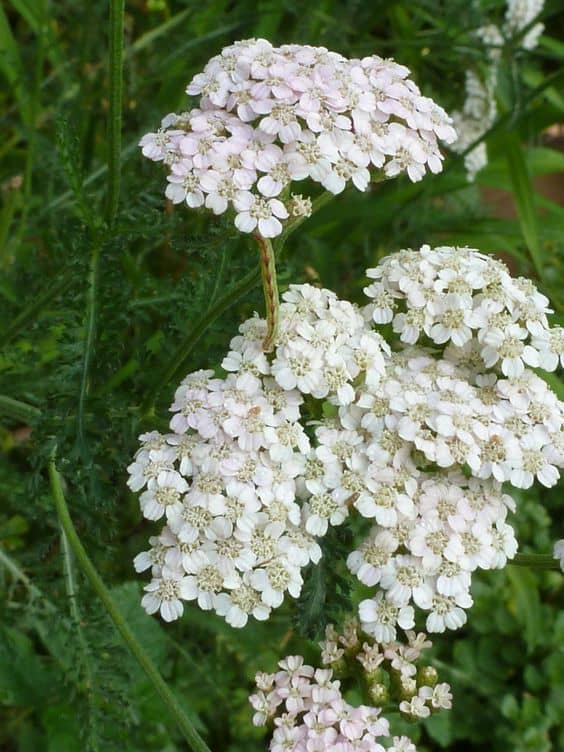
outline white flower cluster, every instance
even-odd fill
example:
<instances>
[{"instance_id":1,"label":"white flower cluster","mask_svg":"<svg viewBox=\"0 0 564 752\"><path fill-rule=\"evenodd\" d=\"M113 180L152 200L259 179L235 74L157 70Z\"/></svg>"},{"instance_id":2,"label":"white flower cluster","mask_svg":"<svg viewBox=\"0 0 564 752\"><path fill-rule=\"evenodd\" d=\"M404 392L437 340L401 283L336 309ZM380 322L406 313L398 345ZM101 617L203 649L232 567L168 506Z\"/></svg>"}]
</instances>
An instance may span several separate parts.
<instances>
[{"instance_id":1,"label":"white flower cluster","mask_svg":"<svg viewBox=\"0 0 564 752\"><path fill-rule=\"evenodd\" d=\"M425 244L419 251L407 250L384 258L377 268L367 270L367 275L377 281L364 290L373 302L370 310L373 320L378 324L391 323L403 342L411 345L425 338L438 345L453 343L445 355L449 359L472 367L478 374L487 369L499 369L509 379L521 377L529 365L553 372L564 359L564 330L560 327L548 327L547 314L552 313L548 299L538 291L533 282L526 278L513 278L504 263L474 249L443 247L432 249Z\"/></svg>"},{"instance_id":2,"label":"white flower cluster","mask_svg":"<svg viewBox=\"0 0 564 752\"><path fill-rule=\"evenodd\" d=\"M151 521L166 516L166 528L134 562L138 571L153 570L142 605L169 620L181 615L183 600L197 600L201 608L214 610L234 626L245 626L249 615L265 620L287 593L297 597L302 587L301 569L322 556L317 539L344 522L354 509L373 525L366 538L347 558L348 569L365 585L379 587L375 595L359 604L363 629L384 644L396 639L396 628L413 629L416 606L426 612L428 632L460 628L466 621L472 573L478 569L502 568L518 548L506 513L515 507L501 483L527 489L537 480L546 487L554 486L564 465L564 409L554 393L528 366L556 369L564 354L562 329L548 327L548 302L527 279L512 279L503 263L473 249L423 247L419 252L401 250L367 272L373 281L365 290L371 301L362 311L329 291L295 284L283 296L274 353L266 355L262 348L267 323L255 317L242 324L222 365L228 376L219 380L208 370L188 376L176 392L169 435L142 435L142 446L130 468L129 488L139 492L142 512ZM392 353L372 324L391 324L404 348Z\"/></svg>"},{"instance_id":3,"label":"white flower cluster","mask_svg":"<svg viewBox=\"0 0 564 752\"><path fill-rule=\"evenodd\" d=\"M151 567L153 578L141 603L150 614L158 610L167 622L183 614L182 600L196 600L201 609L213 609L235 627L244 627L250 614L259 620L268 618L271 608L279 606L286 591L297 597L302 586L301 568L322 555L318 545L301 527L301 509L296 503L296 478L302 471L310 443L298 420L301 397L296 391L282 391L271 378L260 379L248 371L217 380L209 370L189 375L178 389L171 410L175 413L170 425L173 433L162 436L155 432L141 437L143 444L130 468L129 487L136 492L147 486L139 498L144 517L153 520L166 516L166 524L160 536L151 539L152 549L135 557L137 572Z\"/></svg>"},{"instance_id":4,"label":"white flower cluster","mask_svg":"<svg viewBox=\"0 0 564 752\"><path fill-rule=\"evenodd\" d=\"M507 7L505 16L504 33L506 37L516 36L524 31L542 11L546 0L507 0ZM544 30L544 24L540 23L536 23L531 26L520 41L520 46L526 50L532 50L537 46L539 38Z\"/></svg>"},{"instance_id":5,"label":"white flower cluster","mask_svg":"<svg viewBox=\"0 0 564 752\"><path fill-rule=\"evenodd\" d=\"M379 587L376 596L359 604L363 628L382 642L394 639L397 625L408 630L414 626L414 604L428 613L427 630L433 632L459 628L467 621L464 609L473 605L469 590L473 570L503 567L518 549L512 528L506 522L507 510L515 508L512 499L501 491L501 483L508 482L519 488L529 488L536 479L549 488L556 483L564 463L564 407L544 381L526 367L526 363L555 369L564 351L562 330L547 327L548 302L528 280L512 279L503 263L470 249L423 247L420 252L404 251L384 259L378 267L367 272L376 281L365 289L372 301L365 313L378 323L389 323L409 347L392 355L377 389L358 384L356 401L339 409L339 426L330 442L348 446L347 454L324 463L323 477L341 499L348 489L347 502L375 523L366 540L348 558L348 567L364 584ZM443 351L412 346L424 336L435 346L447 346ZM329 444L321 428L317 429L317 453Z\"/></svg>"},{"instance_id":6,"label":"white flower cluster","mask_svg":"<svg viewBox=\"0 0 564 752\"><path fill-rule=\"evenodd\" d=\"M385 737L392 744L386 748L391 752L416 752L416 748L407 736L390 738L389 722L381 716L381 709L367 705L353 706L346 701L342 694L340 681L333 679L332 669L321 669L305 664L302 656L289 656L278 663L281 670L274 674L259 673L256 677L257 693L248 698L254 710L253 722L257 727L273 721L274 729L269 748L270 752L318 752L329 749L339 752L352 752L357 749L366 752L381 752L384 748L379 740Z\"/></svg>"},{"instance_id":7,"label":"white flower cluster","mask_svg":"<svg viewBox=\"0 0 564 752\"><path fill-rule=\"evenodd\" d=\"M521 34L541 12L544 6L544 0L507 0L505 21L501 29L494 23L478 28L474 35L488 48L488 64L483 71L468 70L466 74L465 89L466 98L462 110L453 112L453 121L458 137L451 148L458 153L465 152L469 146L482 137L494 123L497 114L496 95L499 65L502 49L507 40L513 40ZM466 154L464 160L468 180L473 181L476 175L488 162L486 145L483 141ZM529 51L535 48L544 28L544 24L536 23L519 40L519 47Z\"/></svg>"},{"instance_id":8,"label":"white flower cluster","mask_svg":"<svg viewBox=\"0 0 564 752\"><path fill-rule=\"evenodd\" d=\"M432 666L417 666L422 651L432 645L424 633L409 632L407 644L393 643L379 644L360 632L358 622L353 618L347 622L341 636L331 624L326 628L326 640L320 643L323 664L332 668L316 668L305 664L302 656L288 656L278 664L281 670L274 674L258 673L256 679L257 691L249 699L254 710L253 723L258 726L273 723L274 729L269 748L271 752L319 752L330 749L340 752L382 752L385 748L396 752L417 752L409 737L390 737L389 722L382 715L382 705L395 706L401 715L411 720L426 718L439 710L452 708L450 687L447 683L437 684L437 671ZM351 706L345 699L341 681L333 679L335 673L353 677L359 662L363 667L372 705Z\"/></svg>"},{"instance_id":9,"label":"white flower cluster","mask_svg":"<svg viewBox=\"0 0 564 752\"><path fill-rule=\"evenodd\" d=\"M157 133L148 133L139 141L144 155L153 161L163 161L170 169L166 194L173 203L185 203L190 207L204 206L219 215L233 208L236 227L243 232L257 231L266 238L281 234L283 221L293 216L308 216L311 211L311 199L292 192L294 183L309 178L336 195L351 181L362 192L368 188L371 168L379 169L387 178L406 171L412 181L420 180L428 169L435 173L443 169L437 139L450 143L457 137L448 115L408 78L409 70L395 62L375 56L349 60L327 49L290 44L277 48L262 38L234 43L212 58L186 89L189 95L200 96L199 109L165 116Z\"/></svg>"},{"instance_id":10,"label":"white flower cluster","mask_svg":"<svg viewBox=\"0 0 564 752\"><path fill-rule=\"evenodd\" d=\"M153 578L141 603L150 614L159 611L167 622L182 616L184 600L196 600L201 608L218 612L235 628L246 625L249 615L266 620L272 608L280 605L286 591L297 598L302 586L301 568L320 559L321 551L313 536L324 533L328 526L319 522L322 502L313 496L305 506L298 501L304 495L311 445L299 418L303 393L322 398L332 395L344 405L355 397L350 383L363 368L374 384L384 370L387 347L378 334L365 331L364 318L355 307L330 292L305 285L291 287L284 295L276 350L270 363L262 349L266 322L254 317L243 324L222 364L228 374L225 379L213 378L213 371L200 371L186 377L174 396L170 434L151 433L140 436L142 444L128 470L131 491L141 491L140 504L144 516L149 520L167 519L161 535L150 539L151 549L135 557L136 571L151 569Z\"/></svg>"}]
</instances>

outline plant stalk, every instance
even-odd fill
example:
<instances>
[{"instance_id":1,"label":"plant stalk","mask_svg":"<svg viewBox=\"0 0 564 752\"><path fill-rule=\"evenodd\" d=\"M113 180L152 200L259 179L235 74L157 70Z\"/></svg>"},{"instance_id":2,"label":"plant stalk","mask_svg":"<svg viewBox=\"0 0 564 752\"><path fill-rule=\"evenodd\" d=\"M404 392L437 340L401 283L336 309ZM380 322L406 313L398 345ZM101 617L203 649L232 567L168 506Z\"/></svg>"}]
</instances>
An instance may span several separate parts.
<instances>
[{"instance_id":1,"label":"plant stalk","mask_svg":"<svg viewBox=\"0 0 564 752\"><path fill-rule=\"evenodd\" d=\"M273 247L271 241L256 232L255 236L259 249L259 263L261 274L265 303L267 323L267 333L262 345L263 351L268 353L273 351L274 341L277 334L279 319L279 307L280 307L278 290L276 268L276 262Z\"/></svg>"},{"instance_id":2,"label":"plant stalk","mask_svg":"<svg viewBox=\"0 0 564 752\"><path fill-rule=\"evenodd\" d=\"M110 594L88 556L77 533L69 513L63 490L61 477L56 467L56 447L52 450L48 468L51 491L61 526L77 561L90 584L106 610L131 653L143 669L179 727L193 752L212 752L197 731L174 695L160 674L153 662L135 636L114 602Z\"/></svg>"},{"instance_id":3,"label":"plant stalk","mask_svg":"<svg viewBox=\"0 0 564 752\"><path fill-rule=\"evenodd\" d=\"M514 565L528 567L533 569L548 570L560 570L560 562L549 554L523 554L517 553L515 557L507 563Z\"/></svg>"},{"instance_id":4,"label":"plant stalk","mask_svg":"<svg viewBox=\"0 0 564 752\"><path fill-rule=\"evenodd\" d=\"M124 0L110 0L109 37L109 77L110 83L109 100L108 147L108 184L106 216L109 227L114 225L119 203L121 174L121 139L122 117L123 79L123 48L124 26Z\"/></svg>"}]
</instances>

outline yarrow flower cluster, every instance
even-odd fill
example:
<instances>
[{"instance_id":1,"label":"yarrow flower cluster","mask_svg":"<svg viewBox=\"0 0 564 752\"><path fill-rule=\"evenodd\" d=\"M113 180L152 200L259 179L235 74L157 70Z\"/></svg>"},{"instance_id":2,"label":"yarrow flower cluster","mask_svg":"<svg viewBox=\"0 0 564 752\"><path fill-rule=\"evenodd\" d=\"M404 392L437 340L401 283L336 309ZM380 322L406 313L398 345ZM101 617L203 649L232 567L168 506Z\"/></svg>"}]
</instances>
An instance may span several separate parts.
<instances>
[{"instance_id":1,"label":"yarrow flower cluster","mask_svg":"<svg viewBox=\"0 0 564 752\"><path fill-rule=\"evenodd\" d=\"M166 621L180 617L184 600L196 600L201 609L213 609L235 627L245 626L249 615L266 620L272 608L280 605L286 592L298 597L302 585L301 568L321 557L321 550L313 536L326 532L328 522L321 522L321 501L313 497L304 505L306 466L312 445L299 419L303 393L322 398L333 395L344 404L355 397L350 383L363 368L374 382L384 370L384 356L389 350L377 332L366 332L363 317L355 307L330 292L305 285L294 286L284 295L276 350L269 362L262 348L267 323L254 317L243 324L222 364L228 374L225 379L214 378L212 371L200 371L186 377L174 396L170 434L151 433L140 436L142 445L129 469L129 487L136 492L145 489L139 498L143 515L149 520L167 519L161 535L150 539L151 549L135 557L136 571L151 569L153 580L146 588L143 605L150 614L158 610Z\"/></svg>"},{"instance_id":2,"label":"yarrow flower cluster","mask_svg":"<svg viewBox=\"0 0 564 752\"><path fill-rule=\"evenodd\" d=\"M371 313L376 324L391 323L403 343L412 345L425 339L437 345L452 344L445 355L448 359L476 370L476 376L489 369L499 370L509 379L523 376L527 365L553 372L564 360L564 330L560 327L549 327L547 315L552 313L548 301L528 278L513 278L504 263L472 249L441 247L433 249L424 244L419 251L404 251L387 257L374 269L369 269L366 274L377 281L364 290L372 300Z\"/></svg>"},{"instance_id":3,"label":"yarrow flower cluster","mask_svg":"<svg viewBox=\"0 0 564 752\"><path fill-rule=\"evenodd\" d=\"M450 119L441 107L422 95L405 67L377 56L349 60L322 47L287 45L276 48L264 39L251 39L232 44L213 57L187 87L187 94L200 97L198 108L183 113L166 115L157 133L148 133L139 141L144 155L154 161L163 161L170 170L166 195L173 203L185 203L191 208L204 206L219 215L230 209L235 211L235 226L242 232L258 231L264 238L280 235L285 219L311 214L311 198L294 192L294 184L309 178L333 194L341 193L350 181L361 191L367 190L372 168L389 178L405 171L413 182L422 179L427 169L437 174L442 168L438 139L450 144L456 137Z\"/></svg>"},{"instance_id":4,"label":"yarrow flower cluster","mask_svg":"<svg viewBox=\"0 0 564 752\"><path fill-rule=\"evenodd\" d=\"M424 634L408 633L408 644L379 644L360 632L356 620L351 620L345 627L343 635L339 635L332 624L327 629L327 640L321 644L323 663L333 668L318 668L305 664L302 656L288 656L278 664L281 670L273 674L257 673L256 678L256 692L249 699L254 711L253 723L259 727L273 721L274 729L269 748L272 752L315 752L329 748L344 752L361 749L367 752L381 752L384 748L398 752L415 752L415 746L408 737L390 737L389 721L382 716L382 705L392 703L400 713L411 720L425 718L442 709L450 709L452 697L448 683L438 684L436 671L430 666L418 671L415 665L423 649L432 646ZM353 706L345 700L342 682L333 676L338 671L337 662L342 666L361 663L374 705ZM336 651L342 655L336 662L333 658ZM328 650L332 656L327 659Z\"/></svg>"},{"instance_id":5,"label":"yarrow flower cluster","mask_svg":"<svg viewBox=\"0 0 564 752\"><path fill-rule=\"evenodd\" d=\"M466 620L473 571L502 567L516 554L517 544L506 514L516 506L501 484L527 489L537 480L546 487L554 486L564 465L563 404L530 366L554 370L564 354L562 330L548 325L549 303L528 280L512 278L503 263L472 249L422 247L419 252L401 250L367 272L372 281L365 289L370 301L362 310L330 292L307 285L292 285L284 295L272 354L261 349L267 323L256 317L243 323L222 363L225 379L205 370L188 376L176 392L169 434L147 433L130 469L129 488L140 492L141 509L147 519L167 518L163 531L134 562L139 572L150 568L153 575L142 605L169 620L181 615L184 600L196 600L201 608L214 610L234 626L244 626L250 616L264 620L288 592L296 598L302 588L302 568L322 557L318 539L355 512L373 525L346 560L349 570L364 584L378 590L359 605L362 629L383 644L395 641L397 626L409 631L415 624L415 607L424 611L429 633L459 628ZM392 352L373 325L391 324L401 348Z\"/></svg>"},{"instance_id":6,"label":"yarrow flower cluster","mask_svg":"<svg viewBox=\"0 0 564 752\"><path fill-rule=\"evenodd\" d=\"M458 153L464 153L472 143L480 139L492 126L497 115L496 94L499 65L503 47L507 41L518 39L518 44L521 49L529 51L534 50L545 27L542 23L530 24L543 10L545 0L507 0L504 25L500 28L495 24L489 24L481 27L474 32L475 37L487 47L488 64L484 70L476 71L471 69L466 72L465 89L466 98L462 110L453 112L453 120L458 137L451 148ZM465 154L464 161L469 181L473 181L476 175L488 162L486 144L482 142ZM528 28L524 36L523 31Z\"/></svg>"}]
</instances>

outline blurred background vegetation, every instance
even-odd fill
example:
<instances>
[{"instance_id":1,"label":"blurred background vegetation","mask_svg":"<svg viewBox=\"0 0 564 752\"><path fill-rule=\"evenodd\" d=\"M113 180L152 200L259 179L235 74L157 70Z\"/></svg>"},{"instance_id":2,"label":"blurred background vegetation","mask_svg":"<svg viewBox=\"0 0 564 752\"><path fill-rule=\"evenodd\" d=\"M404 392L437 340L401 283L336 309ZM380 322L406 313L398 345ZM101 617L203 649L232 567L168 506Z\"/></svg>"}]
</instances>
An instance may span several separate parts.
<instances>
[{"instance_id":1,"label":"blurred background vegetation","mask_svg":"<svg viewBox=\"0 0 564 752\"><path fill-rule=\"evenodd\" d=\"M314 643L328 616L340 615L351 586L337 557L330 557L301 605L281 607L267 623L234 630L217 617L188 606L184 619L166 627L139 609L141 583L132 570L132 557L145 548L151 525L141 520L137 499L125 487L125 468L137 447L137 434L152 427L163 428L175 386L187 371L219 363L239 320L262 308L261 290L255 287L200 333L201 317L256 265L256 251L227 221L177 207L173 212L163 199L164 177L158 167L141 158L136 142L168 112L187 109L186 84L225 43L258 35L273 41L323 45L352 57L376 53L408 65L424 93L449 110L463 106L465 71L484 69L488 50L475 41L471 31L487 23L501 24L506 4L500 0L129 0L125 17L121 203L110 231L103 221L108 192L108 2L93 0L7 0L0 6L0 750L4 752L173 752L188 749L151 686L125 649L77 566L61 532L46 478L46 461L56 439L58 463L80 537L138 637L214 752L266 750L263 730L252 729L247 697L256 670L271 670L289 652L305 652L315 661ZM282 285L308 280L334 289L351 300L362 300L363 269L401 247L429 244L468 245L502 255L516 274L531 276L558 308L562 324L564 267L564 2L548 0L541 18L546 28L535 51L524 52L517 43L503 48L497 94L499 118L486 137L491 162L469 185L460 158L448 153L442 174L412 185L405 177L374 186L371 197L348 191L322 210L288 242L280 273ZM437 638L433 654L443 680L452 682L454 710L409 730L420 750L547 752L564 749L564 581L559 573L512 568L474 578L475 604L462 631ZM519 494L516 522L522 552L549 553L554 539L564 537L560 490L533 489ZM316 612L303 614L312 587L317 588Z\"/></svg>"}]
</instances>

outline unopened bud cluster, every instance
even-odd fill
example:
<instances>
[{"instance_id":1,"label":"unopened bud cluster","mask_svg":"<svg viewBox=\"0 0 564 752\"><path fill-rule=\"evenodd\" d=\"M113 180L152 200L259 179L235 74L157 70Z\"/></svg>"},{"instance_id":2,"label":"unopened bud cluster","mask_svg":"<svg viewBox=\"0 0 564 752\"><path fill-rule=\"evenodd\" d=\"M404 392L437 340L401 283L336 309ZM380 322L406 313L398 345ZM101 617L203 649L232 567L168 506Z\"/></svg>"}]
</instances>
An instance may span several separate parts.
<instances>
[{"instance_id":1,"label":"unopened bud cluster","mask_svg":"<svg viewBox=\"0 0 564 752\"><path fill-rule=\"evenodd\" d=\"M340 676L357 676L360 665L363 684L374 705L382 708L391 706L409 719L424 718L440 708L450 709L452 697L448 683L438 683L438 674L433 666L418 663L423 652L432 646L425 633L406 632L407 643L394 641L382 643L362 631L357 620L353 618L347 621L340 635L332 624L326 628L325 640L320 643L322 663Z\"/></svg>"},{"instance_id":2,"label":"unopened bud cluster","mask_svg":"<svg viewBox=\"0 0 564 752\"><path fill-rule=\"evenodd\" d=\"M260 673L256 675L256 692L249 699L255 711L253 722L258 726L272 723L273 731L269 749L273 752L314 752L331 748L342 752L359 749L369 752L381 752L384 748L397 752L415 752L415 747L408 737L391 737L389 721L384 716L385 710L394 710L410 720L423 719L442 709L451 709L452 701L449 684L437 684L436 672L429 666L419 670L415 665L424 649L431 646L425 634L407 633L408 643L379 644L361 633L357 621L353 620L346 624L341 636L331 624L327 629L327 640L321 643L322 661L327 668L316 668L306 664L301 656L290 656L279 662L280 671L273 674ZM361 668L371 704L353 706L345 700L346 680L334 679L334 674L355 676L355 669ZM421 677L426 673L433 680L426 685ZM338 663L341 671L334 671ZM343 656L335 659L338 652Z\"/></svg>"}]
</instances>

